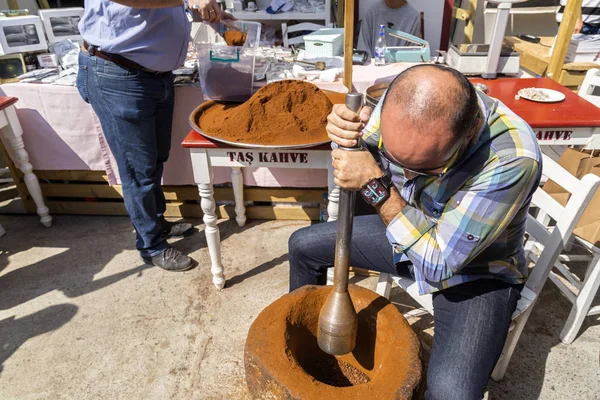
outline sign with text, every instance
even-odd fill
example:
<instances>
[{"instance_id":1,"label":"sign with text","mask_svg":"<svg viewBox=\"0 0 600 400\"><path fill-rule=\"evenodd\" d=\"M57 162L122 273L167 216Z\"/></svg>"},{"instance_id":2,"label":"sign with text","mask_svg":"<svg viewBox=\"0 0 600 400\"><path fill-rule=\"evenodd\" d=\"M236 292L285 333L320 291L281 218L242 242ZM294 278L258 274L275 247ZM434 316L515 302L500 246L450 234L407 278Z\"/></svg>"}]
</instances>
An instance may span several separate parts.
<instances>
[{"instance_id":1,"label":"sign with text","mask_svg":"<svg viewBox=\"0 0 600 400\"><path fill-rule=\"evenodd\" d=\"M253 150L240 148L238 149L228 148L230 149L206 149L210 159L210 165L215 166L242 167L263 167L296 168L326 168L331 161L331 151L325 150L307 150L303 149L287 150L281 150L275 149L271 150L259 149Z\"/></svg>"},{"instance_id":2,"label":"sign with text","mask_svg":"<svg viewBox=\"0 0 600 400\"><path fill-rule=\"evenodd\" d=\"M588 148L598 148L600 137L600 128L589 127L579 128L535 128L534 130L537 139L540 145L579 145L588 146Z\"/></svg>"}]
</instances>

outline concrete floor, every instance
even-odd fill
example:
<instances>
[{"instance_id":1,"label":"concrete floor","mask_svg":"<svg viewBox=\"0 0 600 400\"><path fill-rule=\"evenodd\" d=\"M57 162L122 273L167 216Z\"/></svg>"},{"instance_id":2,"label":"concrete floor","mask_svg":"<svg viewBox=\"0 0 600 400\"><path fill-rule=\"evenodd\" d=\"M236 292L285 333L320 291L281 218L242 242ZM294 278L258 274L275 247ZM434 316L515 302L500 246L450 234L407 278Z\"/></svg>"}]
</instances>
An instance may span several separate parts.
<instances>
[{"instance_id":1,"label":"concrete floor","mask_svg":"<svg viewBox=\"0 0 600 400\"><path fill-rule=\"evenodd\" d=\"M199 232L176 242L177 247L190 253L201 265L186 273L171 273L143 265L135 252L133 230L127 218L117 217L56 216L52 228L43 228L35 216L0 216L0 222L8 233L0 239L0 399L246 399L242 350L249 327L260 311L287 291L287 239L292 232L307 223L286 221L252 222L242 229L229 221L220 221L223 259L228 280L225 291L217 291L212 284L205 238L200 220L194 220ZM524 332L503 382L489 384L487 399L600 399L600 371L599 366L600 318L588 317L577 340L569 346L560 343L558 336L571 304L548 284ZM412 321L415 329L426 344L432 340L431 317ZM405 294L394 288L392 299L404 311L415 305ZM354 277L354 281L374 290L375 278Z\"/></svg>"}]
</instances>

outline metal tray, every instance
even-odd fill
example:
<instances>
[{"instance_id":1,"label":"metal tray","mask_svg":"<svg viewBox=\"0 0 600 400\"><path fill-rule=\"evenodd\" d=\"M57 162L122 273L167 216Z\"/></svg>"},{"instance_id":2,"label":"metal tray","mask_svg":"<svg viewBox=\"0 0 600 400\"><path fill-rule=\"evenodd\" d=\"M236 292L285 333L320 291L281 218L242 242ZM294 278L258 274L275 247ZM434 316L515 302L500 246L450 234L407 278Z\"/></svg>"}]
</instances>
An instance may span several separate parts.
<instances>
[{"instance_id":1,"label":"metal tray","mask_svg":"<svg viewBox=\"0 0 600 400\"><path fill-rule=\"evenodd\" d=\"M217 103L216 101L210 100L198 106L189 116L189 123L192 129L209 139L233 146L237 147L248 148L284 149L296 149L314 147L332 142L330 140L303 144L287 145L262 145L250 143L238 142L233 142L222 139L217 136L213 136L204 132L196 122L199 121L202 114L204 112Z\"/></svg>"}]
</instances>

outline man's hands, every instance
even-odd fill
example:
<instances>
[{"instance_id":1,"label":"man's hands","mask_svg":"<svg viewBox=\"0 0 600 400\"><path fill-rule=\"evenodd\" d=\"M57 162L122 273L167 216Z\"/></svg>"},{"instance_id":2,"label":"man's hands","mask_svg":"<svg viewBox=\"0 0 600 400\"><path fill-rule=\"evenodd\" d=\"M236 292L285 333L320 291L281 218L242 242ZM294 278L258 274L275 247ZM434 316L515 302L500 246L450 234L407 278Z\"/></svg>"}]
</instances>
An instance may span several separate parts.
<instances>
[{"instance_id":1,"label":"man's hands","mask_svg":"<svg viewBox=\"0 0 600 400\"><path fill-rule=\"evenodd\" d=\"M359 114L355 113L342 104L337 104L333 106L332 111L328 117L328 122L326 130L330 139L339 145L345 147L352 147L356 145L357 141L356 139L362 136L362 130L369 119L372 111L370 107L363 107Z\"/></svg>"},{"instance_id":2,"label":"man's hands","mask_svg":"<svg viewBox=\"0 0 600 400\"><path fill-rule=\"evenodd\" d=\"M335 149L332 153L333 160L332 164L334 168L334 183L341 188L349 190L359 190L370 180L385 175L369 151L350 151L339 149Z\"/></svg>"},{"instance_id":3,"label":"man's hands","mask_svg":"<svg viewBox=\"0 0 600 400\"><path fill-rule=\"evenodd\" d=\"M235 20L234 16L228 13L221 10L217 4L216 0L188 0L188 7L198 12L203 20L211 23L218 22L221 20Z\"/></svg>"}]
</instances>

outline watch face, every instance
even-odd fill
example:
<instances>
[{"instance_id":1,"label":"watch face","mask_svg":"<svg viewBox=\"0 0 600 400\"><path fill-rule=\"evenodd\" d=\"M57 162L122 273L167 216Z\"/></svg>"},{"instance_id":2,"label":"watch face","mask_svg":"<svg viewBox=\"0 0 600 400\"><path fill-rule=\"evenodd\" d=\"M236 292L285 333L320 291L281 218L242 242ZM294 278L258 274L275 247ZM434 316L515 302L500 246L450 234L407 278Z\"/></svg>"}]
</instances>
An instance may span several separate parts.
<instances>
[{"instance_id":1,"label":"watch face","mask_svg":"<svg viewBox=\"0 0 600 400\"><path fill-rule=\"evenodd\" d=\"M377 180L373 179L369 181L361 191L362 196L372 205L376 205L388 197L389 193Z\"/></svg>"}]
</instances>

